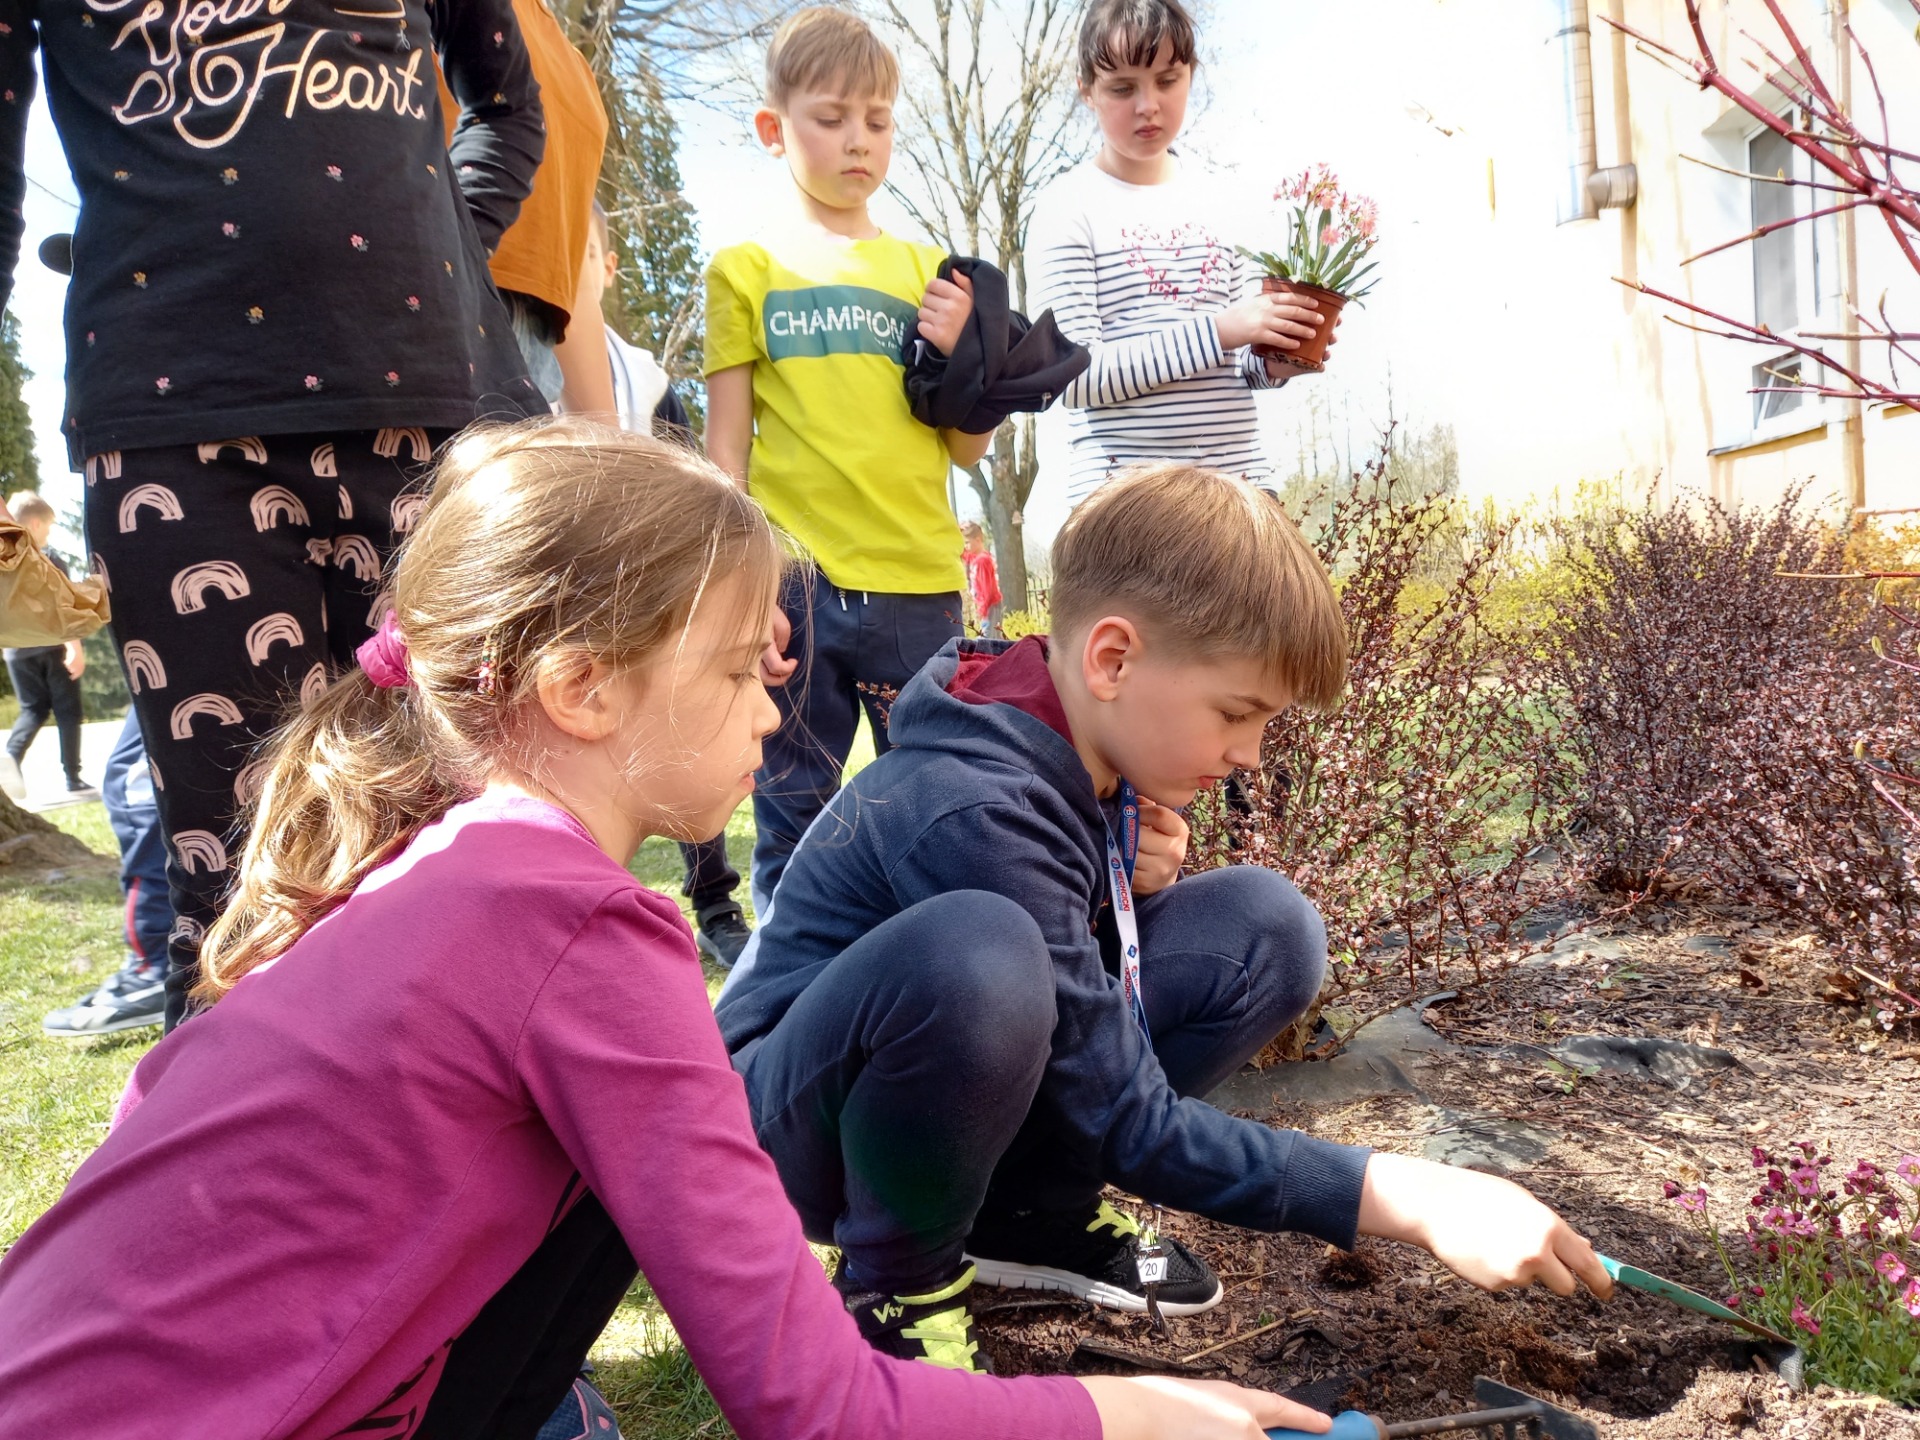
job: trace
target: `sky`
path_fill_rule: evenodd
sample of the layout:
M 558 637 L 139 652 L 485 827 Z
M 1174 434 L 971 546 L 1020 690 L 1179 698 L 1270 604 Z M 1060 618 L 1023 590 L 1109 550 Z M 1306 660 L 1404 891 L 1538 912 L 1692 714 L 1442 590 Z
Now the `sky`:
M 1553 175 L 1543 29 L 1533 24 L 1534 7 L 1489 0 L 1217 0 L 1202 32 L 1202 67 L 1182 153 L 1189 162 L 1244 187 L 1251 210 L 1283 176 L 1324 160 L 1350 187 L 1375 197 L 1382 212 L 1381 284 L 1344 322 L 1331 370 L 1259 399 L 1269 448 L 1283 471 L 1290 469 L 1306 428 L 1359 455 L 1390 408 L 1415 432 L 1450 418 L 1497 357 L 1472 332 L 1490 270 L 1490 158 L 1496 126 L 1503 163 L 1498 204 L 1532 206 L 1551 228 Z M 34 252 L 44 235 L 70 229 L 77 207 L 69 173 L 41 99 L 28 130 L 26 236 L 12 306 L 21 323 L 24 358 L 36 377 L 27 386 L 44 486 L 58 505 L 78 501 L 79 479 L 68 474 L 59 428 L 62 397 L 64 280 L 41 267 Z M 754 232 L 767 185 L 785 183 L 781 163 L 761 153 L 738 116 L 688 104 L 679 111 L 683 183 L 708 251 Z M 1028 509 L 1029 539 L 1044 539 L 1064 514 L 1062 425 L 1057 411 L 1042 422 L 1042 480 Z M 910 235 L 914 229 L 897 206 L 884 198 L 875 205 L 881 223 Z M 1539 163 L 1512 167 L 1517 129 L 1522 153 L 1536 135 Z M 963 483 L 958 487 L 963 513 L 977 509 Z

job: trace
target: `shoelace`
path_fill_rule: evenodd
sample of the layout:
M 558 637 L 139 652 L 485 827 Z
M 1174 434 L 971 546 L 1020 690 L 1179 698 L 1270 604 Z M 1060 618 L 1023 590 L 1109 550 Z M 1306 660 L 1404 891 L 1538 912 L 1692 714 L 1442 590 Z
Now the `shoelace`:
M 1137 1236 L 1142 1233 L 1140 1225 L 1131 1216 L 1117 1210 L 1109 1202 L 1102 1200 L 1099 1204 L 1095 1216 L 1085 1229 L 1090 1233 L 1105 1227 L 1111 1227 L 1117 1236 L 1124 1237 L 1130 1235 Z
M 971 1316 L 963 1304 L 925 1316 L 914 1325 L 901 1328 L 901 1335 L 923 1346 L 926 1362 L 939 1367 L 970 1371 L 976 1370 L 975 1355 L 979 1345 L 968 1336 Z

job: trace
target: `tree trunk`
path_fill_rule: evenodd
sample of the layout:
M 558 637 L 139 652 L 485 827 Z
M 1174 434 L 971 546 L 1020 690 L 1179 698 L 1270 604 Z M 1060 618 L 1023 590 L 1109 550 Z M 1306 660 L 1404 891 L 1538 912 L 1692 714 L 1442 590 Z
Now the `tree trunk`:
M 0 878 L 17 877 L 46 868 L 97 868 L 106 859 L 40 817 L 21 808 L 4 794 L 0 792 Z
M 965 468 L 972 488 L 979 499 L 992 537 L 996 568 L 1007 612 L 1032 609 L 1024 536 L 1024 508 L 1038 474 L 1036 426 L 1033 416 L 1021 415 L 1002 424 L 986 462 L 991 474 L 979 464 Z

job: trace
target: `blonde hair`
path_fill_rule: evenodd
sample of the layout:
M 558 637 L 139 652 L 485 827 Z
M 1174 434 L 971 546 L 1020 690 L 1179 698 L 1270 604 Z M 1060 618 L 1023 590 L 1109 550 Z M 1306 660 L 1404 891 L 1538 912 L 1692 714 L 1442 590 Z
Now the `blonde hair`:
M 1072 512 L 1052 546 L 1051 623 L 1057 636 L 1077 635 L 1105 614 L 1122 614 L 1179 654 L 1199 658 L 1250 658 L 1266 665 L 1288 686 L 1296 702 L 1317 709 L 1332 708 L 1347 685 L 1346 625 L 1331 583 L 1319 559 L 1275 498 L 1245 481 L 1212 470 L 1175 463 L 1132 468 L 1104 485 Z
M 899 93 L 900 73 L 896 57 L 865 21 L 853 13 L 833 6 L 814 6 L 798 11 L 779 27 L 771 43 L 766 60 L 766 99 L 772 109 L 784 111 L 792 94 L 801 91 L 833 92 L 853 98 L 881 97 L 890 100 Z
M 30 520 L 42 521 L 50 525 L 57 521 L 57 514 L 53 506 L 34 490 L 22 490 L 7 499 L 7 508 L 14 518 L 24 526 Z
M 701 604 L 739 575 L 746 589 L 730 588 L 742 618 L 770 611 L 787 561 L 782 541 L 756 505 L 720 471 L 682 447 L 577 421 L 549 419 L 518 426 L 469 431 L 443 452 L 415 528 L 390 567 L 391 586 L 375 613 L 391 608 L 406 646 L 409 684 L 379 689 L 359 666 L 348 670 L 295 714 L 265 752 L 237 889 L 203 943 L 195 1000 L 211 1004 L 250 971 L 282 954 L 420 830 L 479 789 L 502 760 L 538 774 L 539 756 L 524 754 L 524 706 L 534 702 L 540 662 L 561 652 L 581 652 L 617 667 L 639 666 L 672 650 Z

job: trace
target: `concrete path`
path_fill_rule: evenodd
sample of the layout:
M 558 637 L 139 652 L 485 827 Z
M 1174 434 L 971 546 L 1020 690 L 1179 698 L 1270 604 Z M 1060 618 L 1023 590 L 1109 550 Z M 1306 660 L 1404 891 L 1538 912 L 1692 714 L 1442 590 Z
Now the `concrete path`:
M 21 764 L 27 790 L 25 809 L 43 811 L 74 803 L 97 801 L 96 795 L 78 801 L 68 796 L 60 764 L 58 728 L 50 720 L 36 736 Z M 105 766 L 124 725 L 124 715 L 82 724 L 82 778 L 97 788 L 104 774 Z

